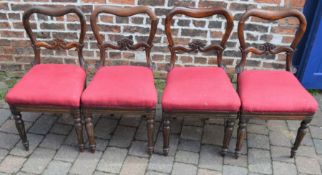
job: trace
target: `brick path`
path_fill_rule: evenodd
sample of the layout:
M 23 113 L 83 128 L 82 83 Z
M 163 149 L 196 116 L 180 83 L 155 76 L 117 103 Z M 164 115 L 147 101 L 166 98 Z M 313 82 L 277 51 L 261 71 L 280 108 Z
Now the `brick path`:
M 172 122 L 171 149 L 168 157 L 161 155 L 162 149 L 162 134 L 160 130 L 160 110 L 158 111 L 155 153 L 150 158 L 146 153 L 146 138 L 145 121 L 136 116 L 119 117 L 95 117 L 97 142 L 97 151 L 94 155 L 87 150 L 80 154 L 77 149 L 76 140 L 71 118 L 67 115 L 61 115 L 30 113 L 22 113 L 24 118 L 30 144 L 30 149 L 27 153 L 23 149 L 7 105 L 3 101 L 0 110 L 0 174 L 90 174 L 102 175 L 107 174 L 128 174 L 133 175 L 137 174 L 158 175 L 170 174 L 179 175 L 213 175 L 222 174 L 226 175 L 253 174 L 280 174 L 284 175 L 305 174 L 321 174 L 322 160 L 322 94 L 316 97 L 320 104 L 320 109 L 311 124 L 310 131 L 306 136 L 295 159 L 289 158 L 290 148 L 294 140 L 299 121 L 250 121 L 247 132 L 247 141 L 244 147 L 242 156 L 237 160 L 233 158 L 233 154 L 229 154 L 224 159 L 219 153 L 223 135 L 223 120 L 210 120 L 206 121 L 178 119 Z M 233 151 L 236 140 L 236 128 L 230 146 L 230 151 Z

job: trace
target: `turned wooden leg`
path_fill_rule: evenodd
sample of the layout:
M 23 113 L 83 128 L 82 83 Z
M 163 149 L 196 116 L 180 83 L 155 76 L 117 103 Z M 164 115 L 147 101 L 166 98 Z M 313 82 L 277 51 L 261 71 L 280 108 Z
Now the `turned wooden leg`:
M 240 153 L 244 140 L 246 136 L 246 131 L 247 119 L 240 118 L 238 131 L 237 136 L 237 140 L 235 152 L 235 158 L 237 159 L 239 157 Z
M 223 143 L 222 152 L 222 156 L 225 156 L 227 154 L 229 145 L 232 135 L 234 127 L 235 121 L 230 119 L 225 122 L 225 130 Z
M 86 113 L 85 116 L 85 124 L 86 130 L 88 137 L 89 144 L 90 148 L 90 150 L 93 154 L 96 150 L 96 143 L 94 135 L 94 130 L 93 119 L 92 114 L 88 113 Z
M 170 118 L 169 118 L 170 116 L 164 113 L 163 114 L 163 152 L 165 156 L 167 156 L 169 152 L 169 147 L 170 131 Z
M 15 120 L 15 124 L 18 131 L 20 137 L 22 141 L 22 143 L 26 151 L 29 151 L 29 141 L 27 139 L 26 130 L 25 132 L 24 120 L 23 122 L 21 114 L 22 113 L 18 112 L 12 110 L 12 114 L 13 114 Z
M 296 152 L 302 141 L 307 132 L 310 121 L 311 123 L 312 117 L 308 117 L 306 118 L 301 122 L 301 126 L 299 128 L 297 132 L 296 141 L 295 139 L 294 145 L 291 150 L 291 154 L 290 157 L 293 158 L 296 154 Z
M 77 137 L 77 139 L 79 147 L 80 152 L 83 152 L 84 150 L 84 144 L 83 133 L 83 129 L 81 115 L 79 110 L 72 112 L 72 115 L 74 119 L 74 124 Z
M 153 138 L 154 134 L 154 115 L 152 114 L 150 115 L 149 115 L 146 117 L 147 121 L 147 131 L 148 147 L 148 154 L 151 155 L 152 155 L 152 154 L 154 150 Z

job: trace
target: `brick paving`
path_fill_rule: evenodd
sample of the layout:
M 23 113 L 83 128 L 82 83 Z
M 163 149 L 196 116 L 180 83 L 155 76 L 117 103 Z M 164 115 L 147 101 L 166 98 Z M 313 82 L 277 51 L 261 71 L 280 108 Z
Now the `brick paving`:
M 171 139 L 171 149 L 168 157 L 162 156 L 162 141 L 160 108 L 158 108 L 156 123 L 155 145 L 155 152 L 150 158 L 145 151 L 147 143 L 145 126 L 146 122 L 138 116 L 95 116 L 95 130 L 97 138 L 97 151 L 94 155 L 87 150 L 83 153 L 78 153 L 75 134 L 73 127 L 73 121 L 69 115 L 40 113 L 23 113 L 30 145 L 30 151 L 24 151 L 8 107 L 4 102 L 0 100 L 0 174 L 89 174 L 102 175 L 106 174 L 155 175 L 164 175 L 168 174 L 179 175 L 224 175 L 267 174 L 286 175 L 301 174 L 322 174 L 322 97 L 319 93 L 316 97 L 320 104 L 320 108 L 311 124 L 310 128 L 295 158 L 289 158 L 290 151 L 300 121 L 269 121 L 251 120 L 248 125 L 247 132 L 247 138 L 239 160 L 232 157 L 236 141 L 236 126 L 231 143 L 229 153 L 224 159 L 220 154 L 220 150 L 223 133 L 223 120 L 207 120 L 203 121 L 194 119 L 185 120 L 178 118 L 172 122 Z

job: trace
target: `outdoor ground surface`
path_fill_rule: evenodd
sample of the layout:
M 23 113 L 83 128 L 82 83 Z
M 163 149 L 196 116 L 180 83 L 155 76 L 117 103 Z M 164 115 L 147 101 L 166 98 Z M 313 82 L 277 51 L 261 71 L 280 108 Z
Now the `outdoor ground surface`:
M 8 107 L 4 101 L 0 99 L 0 174 L 92 174 L 125 174 L 134 175 L 138 174 L 159 175 L 167 174 L 182 175 L 214 175 L 221 174 L 228 175 L 259 174 L 280 174 L 284 175 L 305 174 L 321 174 L 322 160 L 322 94 L 314 94 L 320 105 L 320 109 L 314 117 L 309 130 L 295 158 L 289 158 L 290 150 L 300 121 L 268 121 L 254 120 L 249 122 L 247 129 L 247 139 L 243 148 L 243 154 L 239 159 L 235 159 L 232 154 L 234 150 L 236 141 L 236 127 L 230 146 L 231 153 L 224 158 L 219 154 L 223 138 L 223 120 L 183 120 L 179 118 L 171 123 L 171 149 L 168 157 L 162 156 L 162 134 L 160 128 L 161 111 L 158 106 L 155 140 L 156 139 L 155 152 L 150 158 L 146 153 L 146 122 L 138 116 L 118 116 L 112 117 L 108 114 L 104 116 L 95 116 L 95 132 L 97 144 L 97 151 L 94 155 L 87 150 L 79 154 L 76 144 L 76 139 L 73 127 L 73 121 L 69 115 L 32 113 L 23 113 L 23 117 L 28 134 L 30 149 L 27 153 L 23 148 Z M 14 78 L 9 79 L 0 74 L 0 95 L 15 82 Z

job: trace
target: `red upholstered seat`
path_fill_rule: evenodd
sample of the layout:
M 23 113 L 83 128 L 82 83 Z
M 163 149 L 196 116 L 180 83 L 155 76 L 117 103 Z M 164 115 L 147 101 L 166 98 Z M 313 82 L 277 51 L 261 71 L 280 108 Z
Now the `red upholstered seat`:
M 84 92 L 82 96 L 82 105 L 86 107 L 98 107 L 121 108 L 134 108 L 151 109 L 155 108 L 157 101 L 157 92 L 154 83 L 153 72 L 149 68 L 140 66 L 112 66 L 108 67 L 104 67 L 100 68 L 94 76 L 92 80 Z
M 216 67 L 176 67 L 170 71 L 168 75 L 167 82 L 162 99 L 162 107 L 164 111 L 188 110 L 189 111 L 210 111 L 235 112 L 239 111 L 240 107 L 240 100 L 224 69 Z
M 261 70 L 251 70 L 242 72 L 239 76 L 238 83 L 238 89 L 239 93 L 242 103 L 242 111 L 246 112 L 255 113 L 263 113 L 261 112 L 270 113 L 314 113 L 317 109 L 318 104 L 315 100 L 304 88 L 292 73 L 285 71 Z
M 34 105 L 49 106 L 80 107 L 80 99 L 84 86 L 86 75 L 85 71 L 80 67 L 75 65 L 61 64 L 38 64 L 31 68 L 17 84 L 7 93 L 6 97 L 6 101 L 11 105 Z

